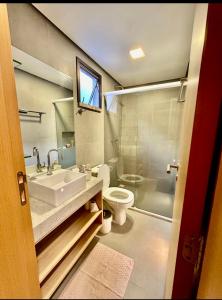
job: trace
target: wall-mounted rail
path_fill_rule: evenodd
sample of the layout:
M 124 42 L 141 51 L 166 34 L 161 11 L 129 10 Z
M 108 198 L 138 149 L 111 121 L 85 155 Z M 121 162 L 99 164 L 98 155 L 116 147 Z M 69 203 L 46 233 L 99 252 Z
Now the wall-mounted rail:
M 45 112 L 33 111 L 29 110 L 19 109 L 19 115 L 22 117 L 26 118 L 26 121 L 33 119 L 32 121 L 36 122 L 40 122 L 41 124 L 42 116 L 43 114 L 47 114 Z

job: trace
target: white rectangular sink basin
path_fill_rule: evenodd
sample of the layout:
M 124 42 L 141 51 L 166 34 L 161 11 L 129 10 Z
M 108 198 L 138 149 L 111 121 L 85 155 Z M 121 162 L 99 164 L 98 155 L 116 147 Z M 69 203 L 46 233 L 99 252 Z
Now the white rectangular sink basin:
M 40 176 L 33 180 L 29 180 L 28 183 L 29 192 L 30 196 L 41 200 L 53 206 L 59 206 L 63 202 L 73 197 L 80 192 L 86 188 L 86 174 L 74 172 L 70 170 L 66 170 L 62 169 L 63 170 L 58 170 L 53 173 L 55 174 L 49 175 L 44 175 Z

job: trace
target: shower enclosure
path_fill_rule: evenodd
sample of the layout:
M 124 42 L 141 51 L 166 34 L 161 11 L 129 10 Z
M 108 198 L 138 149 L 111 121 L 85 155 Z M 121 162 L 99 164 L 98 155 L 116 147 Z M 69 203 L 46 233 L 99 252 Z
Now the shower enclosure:
M 111 169 L 111 185 L 125 188 L 131 190 L 134 194 L 135 198 L 134 207 L 150 213 L 172 218 L 174 197 L 176 180 L 176 171 L 172 170 L 170 174 L 167 173 L 167 165 L 178 161 L 179 134 L 182 116 L 183 106 L 181 91 L 180 86 L 171 88 L 112 96 L 106 96 L 106 100 L 107 110 L 105 116 L 105 160 Z

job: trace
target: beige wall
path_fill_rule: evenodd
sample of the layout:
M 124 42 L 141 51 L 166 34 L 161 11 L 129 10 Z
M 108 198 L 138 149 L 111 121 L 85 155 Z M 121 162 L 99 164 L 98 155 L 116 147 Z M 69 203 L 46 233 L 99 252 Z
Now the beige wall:
M 94 63 L 63 34 L 43 16 L 30 4 L 21 3 L 23 4 L 7 4 L 8 8 L 12 45 L 18 48 L 58 70 L 73 77 L 74 115 L 75 129 L 76 147 L 77 163 L 89 163 L 93 165 L 104 162 L 104 105 L 101 113 L 98 113 L 89 111 L 85 112 L 81 115 L 76 115 L 77 109 L 76 72 L 76 55 L 102 75 L 102 88 L 103 92 L 113 90 L 115 82 L 100 68 Z
M 30 74 L 15 68 L 16 93 L 17 92 L 18 105 L 20 109 L 39 111 L 45 112 L 47 115 L 43 115 L 41 123 L 32 121 L 34 119 L 27 121 L 28 118 L 20 117 L 20 121 L 22 136 L 24 152 L 27 155 L 32 155 L 32 150 L 35 145 L 39 149 L 40 153 L 41 162 L 45 162 L 47 165 L 47 152 L 53 148 L 57 148 L 56 128 L 55 111 L 52 102 L 57 99 L 64 98 L 72 96 L 72 91 Z M 36 157 L 25 159 L 26 165 L 31 165 L 36 164 Z M 53 158 L 57 160 L 57 154 L 53 153 Z

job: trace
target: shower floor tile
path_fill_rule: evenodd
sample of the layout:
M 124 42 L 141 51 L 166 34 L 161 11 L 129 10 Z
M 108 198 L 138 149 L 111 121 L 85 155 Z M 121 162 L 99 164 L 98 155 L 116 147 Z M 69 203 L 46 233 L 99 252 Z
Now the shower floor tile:
M 173 202 L 174 198 L 173 195 L 156 191 L 147 191 L 143 193 L 142 194 L 139 190 L 138 193 L 137 198 L 134 204 L 134 206 L 140 209 L 170 218 L 172 218 L 173 210 Z
M 135 187 L 124 185 L 124 188 L 131 190 L 134 194 L 135 198 L 134 206 L 137 208 L 156 214 L 169 218 L 172 218 L 173 212 L 174 195 L 169 193 L 162 192 L 157 190 L 157 189 L 154 183 L 153 185 L 154 180 L 150 180 L 146 178 L 143 184 L 142 185 L 134 186 Z

